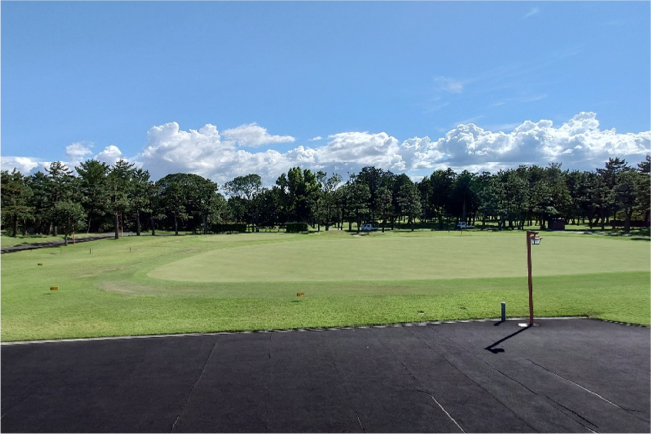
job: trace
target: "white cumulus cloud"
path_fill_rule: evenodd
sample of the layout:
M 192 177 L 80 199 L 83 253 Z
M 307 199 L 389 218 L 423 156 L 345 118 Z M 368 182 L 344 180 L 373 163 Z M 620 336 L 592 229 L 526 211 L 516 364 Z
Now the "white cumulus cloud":
M 294 142 L 295 138 L 291 136 L 281 136 L 268 134 L 266 129 L 254 123 L 239 126 L 235 128 L 225 130 L 222 134 L 225 139 L 234 141 L 241 146 L 253 147 L 257 147 L 265 145 Z
M 6 156 L 2 156 L 0 164 L 2 170 L 12 171 L 15 169 L 24 174 L 28 174 L 43 167 L 43 163 L 40 159 L 31 157 L 24 157 Z
M 357 173 L 363 166 L 373 166 L 398 173 L 406 173 L 411 177 L 419 177 L 437 169 L 450 167 L 457 171 L 465 169 L 474 172 L 483 170 L 494 171 L 523 164 L 536 164 L 544 166 L 552 162 L 562 163 L 564 168 L 587 170 L 602 166 L 609 157 L 625 158 L 632 166 L 643 160 L 651 149 L 651 131 L 636 133 L 618 133 L 613 129 L 602 130 L 595 112 L 582 112 L 556 127 L 551 120 L 525 121 L 512 126 L 511 132 L 486 129 L 473 123 L 461 123 L 441 136 L 412 137 L 401 141 L 385 132 L 342 132 L 328 136 L 323 144 L 299 145 L 283 152 L 273 149 L 252 151 L 240 148 L 232 133 L 218 131 L 214 125 L 207 124 L 197 130 L 183 130 L 176 121 L 152 127 L 147 134 L 147 142 L 140 154 L 128 159 L 115 144 L 108 146 L 93 158 L 112 164 L 119 159 L 126 159 L 149 171 L 154 180 L 172 173 L 195 173 L 222 184 L 238 176 L 255 173 L 261 176 L 265 185 L 272 185 L 278 176 L 294 166 L 340 174 L 346 179 L 347 173 Z M 8 170 L 16 167 L 23 173 L 30 173 L 50 164 L 34 157 L 2 157 L 2 168 Z M 87 145 L 72 144 L 66 148 L 67 160 L 90 156 Z
M 230 180 L 237 176 L 253 173 L 259 174 L 268 185 L 274 183 L 278 176 L 293 167 L 298 166 L 315 170 L 324 170 L 330 173 L 336 171 L 343 174 L 356 171 L 365 165 L 390 166 L 401 159 L 396 153 L 399 148 L 397 139 L 384 133 L 374 134 L 356 132 L 335 134 L 329 137 L 329 141 L 326 145 L 314 148 L 301 145 L 283 153 L 270 149 L 263 151 L 251 152 L 237 148 L 232 140 L 223 140 L 224 133 L 220 134 L 214 125 L 206 125 L 198 130 L 183 131 L 175 121 L 164 125 L 152 127 L 149 132 L 147 145 L 138 158 L 155 179 L 170 173 L 184 172 L 197 174 L 212 179 L 221 184 Z
M 91 145 L 87 145 L 81 142 L 77 142 L 70 145 L 66 147 L 66 156 L 69 161 L 75 162 L 79 162 L 84 161 L 87 155 L 92 155 Z
M 113 145 L 109 145 L 102 151 L 95 156 L 95 159 L 99 161 L 104 162 L 110 165 L 114 164 L 119 160 L 129 160 L 120 150 L 117 146 Z
M 435 141 L 416 138 L 402 142 L 400 154 L 406 159 L 406 170 L 421 168 L 432 168 L 444 162 L 454 167 L 512 167 L 521 164 L 534 164 L 545 165 L 552 162 L 561 162 L 568 168 L 572 166 L 586 171 L 601 166 L 610 157 L 625 158 L 634 163 L 643 159 L 651 146 L 651 132 L 618 134 L 615 130 L 600 130 L 596 114 L 592 112 L 581 112 L 556 129 L 551 120 L 541 120 L 537 122 L 526 120 L 509 133 L 488 131 L 472 123 L 459 125 L 450 131 L 443 137 Z
M 140 159 L 155 178 L 176 172 L 196 173 L 222 183 L 242 174 L 257 173 L 262 176 L 266 184 L 272 184 L 280 174 L 295 166 L 345 175 L 359 171 L 363 166 L 372 166 L 415 176 L 440 168 L 451 167 L 457 170 L 494 170 L 526 164 L 546 165 L 551 162 L 560 162 L 567 168 L 590 170 L 601 166 L 611 156 L 626 158 L 633 164 L 642 160 L 649 151 L 651 132 L 619 134 L 614 130 L 601 130 L 595 113 L 583 112 L 557 127 L 550 120 L 524 121 L 509 132 L 487 130 L 473 123 L 460 124 L 436 140 L 428 136 L 410 138 L 402 142 L 387 133 L 347 132 L 330 135 L 324 145 L 300 145 L 288 151 L 269 150 L 254 152 L 238 149 L 231 140 L 224 141 L 214 126 L 208 124 L 199 130 L 182 131 L 175 122 L 150 129 L 148 144 Z

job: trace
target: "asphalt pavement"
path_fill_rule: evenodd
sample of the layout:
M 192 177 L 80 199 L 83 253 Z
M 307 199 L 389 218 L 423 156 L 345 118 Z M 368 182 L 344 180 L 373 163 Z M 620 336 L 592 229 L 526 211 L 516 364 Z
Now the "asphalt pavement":
M 306 331 L 244 333 L 2 345 L 1 426 L 2 432 L 645 432 L 650 432 L 650 329 L 586 319 L 542 319 L 538 327 L 519 328 L 516 321 L 497 323 L 493 321 Z

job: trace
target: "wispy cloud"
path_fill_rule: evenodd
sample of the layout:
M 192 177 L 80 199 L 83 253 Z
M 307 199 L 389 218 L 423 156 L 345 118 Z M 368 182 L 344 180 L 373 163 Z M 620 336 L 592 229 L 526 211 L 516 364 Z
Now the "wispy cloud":
M 540 95 L 533 96 L 531 97 L 527 97 L 522 99 L 522 102 L 532 102 L 541 100 L 547 98 L 547 96 L 546 94 L 542 94 Z
M 315 141 L 322 140 L 322 137 L 321 136 L 317 136 L 308 140 L 311 141 Z
M 498 107 L 502 105 L 538 101 L 548 97 L 544 91 L 550 85 L 555 84 L 546 73 L 550 68 L 555 68 L 566 59 L 578 55 L 582 50 L 584 46 L 577 45 L 566 47 L 543 54 L 527 61 L 501 65 L 469 77 L 462 77 L 434 76 L 434 86 L 428 87 L 427 92 L 428 100 L 421 103 L 425 114 L 439 110 L 455 102 L 467 103 L 470 99 L 482 96 L 490 100 L 482 102 L 490 108 Z
M 428 113 L 439 110 L 449 105 L 449 102 L 437 103 L 433 101 L 428 104 L 425 105 L 426 107 L 423 112 L 424 113 Z
M 528 18 L 532 16 L 537 15 L 540 11 L 541 10 L 537 7 L 535 7 L 529 11 L 524 17 L 524 18 Z
M 462 94 L 466 84 L 472 81 L 463 80 L 450 77 L 437 76 L 433 78 L 434 84 L 433 86 L 429 87 L 428 92 L 432 95 L 428 101 L 422 104 L 424 107 L 423 113 L 430 113 L 442 109 L 450 104 L 449 98 Z
M 520 104 L 525 103 L 539 101 L 547 98 L 548 94 L 538 94 L 536 95 L 528 95 L 509 98 L 505 98 L 488 105 L 487 108 L 493 108 L 508 105 Z
M 463 81 L 456 79 L 448 77 L 439 77 L 434 78 L 436 90 L 441 91 L 452 93 L 462 93 L 464 89 L 464 85 Z

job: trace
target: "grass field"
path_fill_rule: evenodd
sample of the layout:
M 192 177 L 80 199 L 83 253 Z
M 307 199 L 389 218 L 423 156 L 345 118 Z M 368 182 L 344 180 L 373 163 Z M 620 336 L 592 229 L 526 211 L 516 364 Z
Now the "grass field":
M 337 231 L 327 233 L 297 234 L 272 233 L 198 236 L 129 237 L 2 255 L 2 341 L 18 340 L 335 326 L 438 320 L 499 317 L 500 301 L 507 301 L 507 314 L 512 317 L 528 316 L 525 234 L 521 232 L 401 232 L 360 236 Z M 648 240 L 582 234 L 543 233 L 543 244 L 532 248 L 533 257 L 535 313 L 539 316 L 587 316 L 646 325 L 650 325 L 650 253 Z M 59 291 L 50 291 L 50 286 L 60 286 Z M 304 292 L 305 296 L 297 299 L 296 292 Z

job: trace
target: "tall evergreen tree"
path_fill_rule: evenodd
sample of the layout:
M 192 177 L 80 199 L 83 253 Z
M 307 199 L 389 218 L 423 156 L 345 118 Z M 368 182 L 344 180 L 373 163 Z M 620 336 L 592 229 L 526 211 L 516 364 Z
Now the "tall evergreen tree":
M 119 160 L 112 166 L 108 175 L 109 197 L 109 209 L 114 219 L 114 225 L 115 239 L 119 239 L 121 228 L 123 233 L 124 223 L 124 216 L 130 210 L 132 205 L 131 200 L 132 200 L 133 178 L 135 171 L 133 163 L 129 163 L 125 160 Z
M 75 168 L 78 174 L 79 186 L 81 202 L 88 216 L 87 231 L 91 231 L 93 217 L 97 220 L 102 218 L 107 214 L 110 200 L 108 177 L 110 166 L 106 163 L 91 159 L 81 163 Z M 99 229 L 98 225 L 94 226 Z
M 150 175 L 148 171 L 139 168 L 134 170 L 132 174 L 131 187 L 129 190 L 131 194 L 130 207 L 132 212 L 135 214 L 136 228 L 136 235 L 141 236 L 141 213 L 149 214 L 153 211 L 150 198 L 153 193 L 154 187 L 153 183 L 150 180 Z
M 18 232 L 18 223 L 23 221 L 23 229 L 27 221 L 33 220 L 34 216 L 34 209 L 29 203 L 33 193 L 27 182 L 27 178 L 14 168 L 12 172 L 4 170 L 0 172 L 1 198 L 1 213 L 3 224 L 10 221 L 12 230 L 11 236 L 16 237 Z
M 74 177 L 71 170 L 59 160 L 50 164 L 45 170 L 47 174 L 45 186 L 47 197 L 47 208 L 50 212 L 56 205 L 59 201 L 71 201 L 78 200 L 75 190 Z M 58 231 L 57 223 L 51 222 L 51 231 L 52 235 L 56 236 Z
M 393 209 L 393 199 L 391 190 L 387 186 L 383 186 L 378 189 L 376 193 L 374 207 L 379 216 L 382 218 L 382 232 L 385 232 L 385 229 L 387 218 L 389 218 Z
M 438 217 L 439 223 L 438 225 L 439 229 L 443 229 L 443 220 L 446 210 L 450 208 L 451 195 L 456 177 L 456 173 L 451 169 L 449 168 L 445 170 L 436 170 L 429 178 L 432 186 L 431 193 L 430 205 L 436 217 Z
M 420 194 L 417 186 L 412 182 L 410 183 L 406 183 L 402 185 L 399 191 L 397 200 L 400 207 L 401 214 L 407 216 L 408 222 L 411 226 L 411 230 L 414 231 L 415 220 L 420 214 L 422 210 Z

